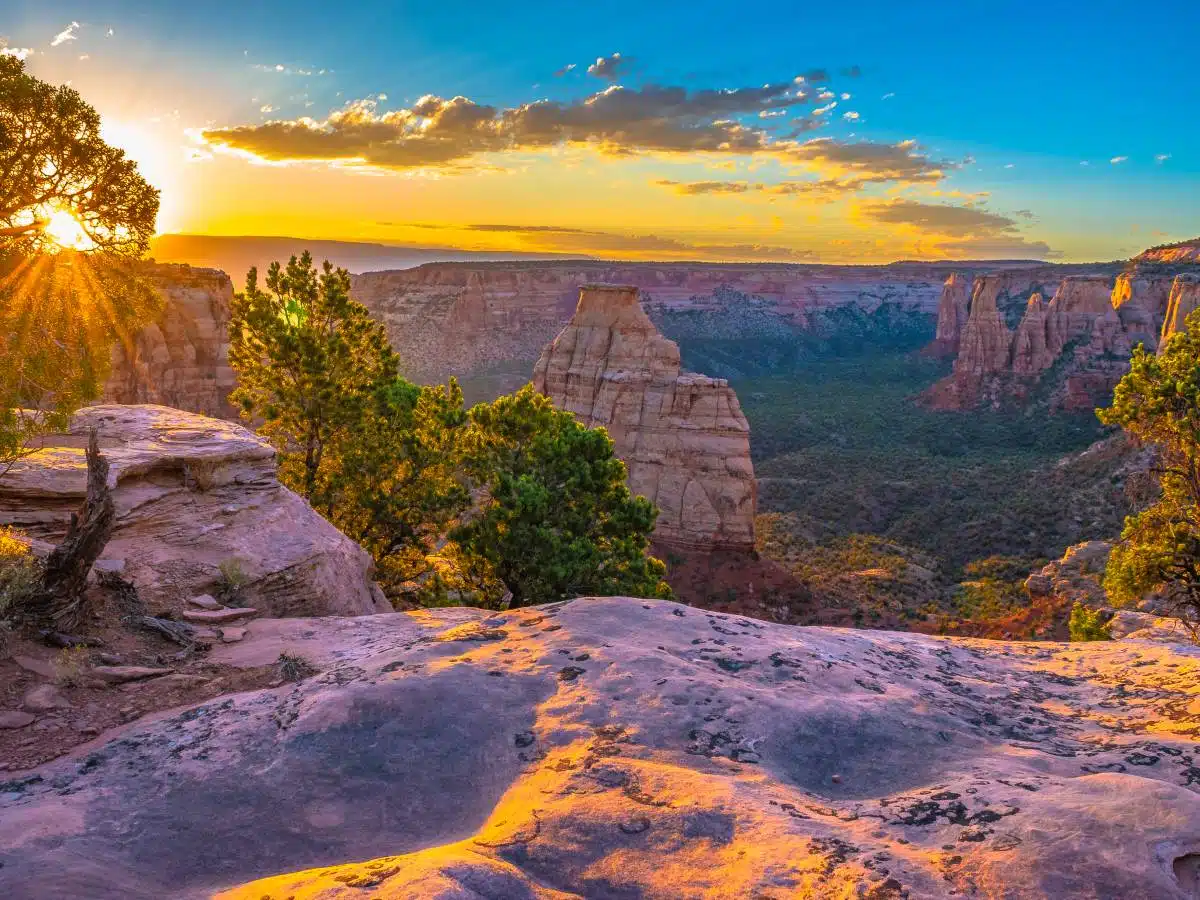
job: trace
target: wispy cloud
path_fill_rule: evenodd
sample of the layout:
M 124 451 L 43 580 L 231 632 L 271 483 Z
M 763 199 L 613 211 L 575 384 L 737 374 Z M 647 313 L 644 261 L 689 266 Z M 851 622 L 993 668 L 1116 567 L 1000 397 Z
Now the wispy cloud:
M 1110 159 L 1110 164 L 1117 165 L 1121 164 L 1127 161 L 1129 157 L 1122 155 L 1118 156 L 1115 156 Z
M 77 39 L 77 33 L 80 27 L 80 23 L 76 21 L 71 21 L 66 28 L 54 36 L 50 43 L 50 47 L 56 47 L 68 41 L 73 41 Z
M 631 234 L 571 227 L 498 223 L 452 226 L 416 223 L 407 227 L 513 235 L 532 248 L 560 253 L 577 253 L 599 256 L 633 256 L 658 259 L 781 262 L 811 261 L 815 255 L 810 251 L 780 246 L 751 243 L 727 244 L 690 242 L 652 234 Z
M 1165 162 L 1171 158 L 1171 154 L 1167 153 L 1161 153 L 1155 155 L 1154 159 L 1157 164 L 1161 164 Z
M 577 68 L 577 64 L 573 63 L 570 63 L 557 70 L 553 73 L 555 77 L 562 77 Z
M 888 225 L 898 227 L 913 238 L 916 251 L 925 256 L 943 256 L 951 258 L 986 257 L 1050 258 L 1057 254 L 1044 241 L 1030 240 L 1020 233 L 1015 219 L 974 206 L 927 203 L 912 199 L 896 198 L 889 200 L 873 200 L 857 204 L 852 215 L 866 226 Z M 1024 218 L 1033 218 L 1032 212 L 1025 210 L 1019 214 Z

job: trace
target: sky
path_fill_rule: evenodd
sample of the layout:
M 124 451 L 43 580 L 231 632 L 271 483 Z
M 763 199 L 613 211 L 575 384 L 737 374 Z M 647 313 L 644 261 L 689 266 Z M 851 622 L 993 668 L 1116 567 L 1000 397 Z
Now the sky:
M 102 113 L 107 140 L 126 149 L 162 193 L 159 232 L 222 235 L 284 235 L 474 249 L 567 253 L 615 258 L 844 263 L 947 258 L 1039 258 L 1074 261 L 1123 259 L 1148 246 L 1200 235 L 1200 83 L 1193 63 L 1200 8 L 1193 0 L 1163 0 L 1150 6 L 1124 2 L 861 2 L 838 4 L 669 2 L 444 2 L 253 0 L 177 3 L 122 0 L 0 0 L 0 52 L 21 54 L 33 75 L 74 86 Z

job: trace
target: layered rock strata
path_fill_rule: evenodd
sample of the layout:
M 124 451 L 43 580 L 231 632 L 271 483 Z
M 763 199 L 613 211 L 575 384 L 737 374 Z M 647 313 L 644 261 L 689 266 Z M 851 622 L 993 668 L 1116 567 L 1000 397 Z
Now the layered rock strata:
M 537 900 L 793 897 L 937 900 L 970 896 L 1032 900 L 1183 900 L 1195 896 L 1200 834 L 1195 708 L 1200 699 L 1197 657 L 1186 647 L 1128 641 L 1069 643 L 950 639 L 907 633 L 774 625 L 653 600 L 586 598 L 509 613 L 449 608 L 351 619 L 259 620 L 241 642 L 213 647 L 212 664 L 253 668 L 272 664 L 283 646 L 310 661 L 321 674 L 277 688 L 251 690 L 131 723 L 36 771 L 9 773 L 0 791 L 0 886 L 9 900 L 52 897 L 115 900 L 442 898 Z
M 1171 336 L 1185 330 L 1187 317 L 1200 306 L 1200 275 L 1179 275 L 1173 281 L 1168 300 L 1167 309 L 1163 322 L 1160 341 L 1164 342 Z
M 0 482 L 0 524 L 15 526 L 36 540 L 53 543 L 61 538 L 86 489 L 85 435 L 95 427 L 110 468 L 110 482 L 117 514 L 116 530 L 104 551 L 105 566 L 123 572 L 149 606 L 181 613 L 188 599 L 223 587 L 236 589 L 237 602 L 273 616 L 358 615 L 391 609 L 371 579 L 372 559 L 276 479 L 274 450 L 251 432 L 228 422 L 152 405 L 100 405 L 79 411 L 68 434 L 48 437 L 46 447 L 16 464 Z
M 147 276 L 165 300 L 160 320 L 145 327 L 127 343 L 114 346 L 112 373 L 102 395 L 105 402 L 156 404 L 223 418 L 237 417 L 227 398 L 236 381 L 228 362 L 230 307 L 233 291 L 229 277 L 222 272 L 179 265 L 155 265 L 148 268 Z
M 944 283 L 938 305 L 938 314 L 935 339 L 928 349 L 929 354 L 937 356 L 952 357 L 958 355 L 962 331 L 969 316 L 971 282 L 961 274 L 956 272 L 950 275 Z
M 1050 408 L 1089 409 L 1104 401 L 1127 368 L 1132 349 L 1140 343 L 1154 349 L 1170 326 L 1169 298 L 1179 295 L 1182 309 L 1195 302 L 1187 286 L 1192 276 L 1173 276 L 1133 269 L 1113 279 L 1106 275 L 1070 275 L 1061 280 L 1047 303 L 1040 273 L 1007 272 L 977 277 L 952 374 L 931 388 L 923 397 L 934 407 L 954 409 L 1027 401 L 1039 390 Z
M 353 277 L 353 295 L 384 323 L 410 377 L 422 381 L 440 381 L 451 375 L 465 376 L 497 369 L 527 372 L 543 347 L 566 325 L 574 310 L 580 286 L 591 283 L 625 283 L 641 288 L 646 306 L 670 312 L 729 311 L 743 305 L 788 326 L 802 331 L 824 311 L 851 307 L 871 313 L 886 303 L 932 316 L 937 310 L 940 283 L 947 275 L 946 267 L 927 264 L 891 267 L 608 263 L 577 261 L 560 263 L 427 264 L 408 270 L 367 273 Z
M 659 333 L 638 302 L 638 288 L 594 285 L 581 288 L 576 312 L 566 327 L 544 350 L 534 369 L 533 386 L 589 426 L 604 426 L 614 442 L 617 455 L 627 463 L 629 488 L 660 507 L 655 542 L 686 549 L 753 549 L 756 490 L 749 445 L 749 428 L 735 393 L 726 381 L 681 371 L 679 348 Z

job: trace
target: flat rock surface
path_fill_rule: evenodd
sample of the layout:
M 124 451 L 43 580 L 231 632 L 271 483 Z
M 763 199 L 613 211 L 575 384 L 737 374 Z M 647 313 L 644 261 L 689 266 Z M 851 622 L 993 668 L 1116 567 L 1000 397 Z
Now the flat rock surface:
M 213 646 L 213 663 L 258 667 L 285 650 L 308 660 L 320 673 L 299 682 L 220 698 L 110 731 L 81 751 L 35 771 L 8 773 L 0 791 L 0 890 L 7 899 L 223 897 L 227 900 L 457 898 L 1022 898 L 1194 899 L 1200 847 L 1200 767 L 1195 766 L 1200 720 L 1200 653 L 1191 647 L 1126 641 L 1078 644 L 997 642 L 899 633 L 774 625 L 658 601 L 592 598 L 506 613 L 456 609 L 347 618 L 259 620 L 240 643 Z

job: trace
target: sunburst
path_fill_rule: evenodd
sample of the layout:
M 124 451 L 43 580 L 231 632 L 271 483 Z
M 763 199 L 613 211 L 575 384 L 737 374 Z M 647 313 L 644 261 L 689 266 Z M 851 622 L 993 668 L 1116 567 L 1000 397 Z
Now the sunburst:
M 84 252 L 94 249 L 96 244 L 77 217 L 63 207 L 48 207 L 40 217 L 44 222 L 41 232 L 49 252 L 57 252 L 61 250 L 70 250 Z

